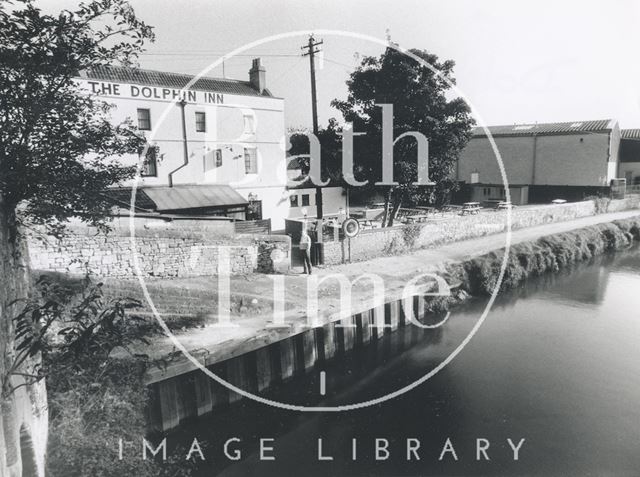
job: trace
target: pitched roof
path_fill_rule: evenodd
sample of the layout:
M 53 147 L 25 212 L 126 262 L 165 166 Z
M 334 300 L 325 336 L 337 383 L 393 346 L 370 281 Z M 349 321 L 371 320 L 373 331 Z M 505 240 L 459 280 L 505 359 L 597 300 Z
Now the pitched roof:
M 624 139 L 636 139 L 640 140 L 640 129 L 622 129 L 621 132 L 621 137 Z
M 113 202 L 119 206 L 127 209 L 130 207 L 132 190 L 131 188 L 118 187 L 116 188 L 110 188 L 105 191 L 105 195 L 110 198 Z M 142 188 L 136 188 L 135 207 L 138 210 L 152 210 L 156 208 L 156 206 L 149 196 L 147 196 Z
M 521 124 L 494 126 L 489 126 L 488 128 L 492 136 L 528 136 L 544 134 L 569 134 L 585 132 L 600 132 L 612 130 L 615 121 L 611 119 L 605 119 L 603 120 L 593 120 L 568 122 L 546 123 Z M 473 136 L 486 136 L 484 129 L 480 127 L 476 127 L 473 131 Z
M 227 185 L 180 185 L 173 187 L 147 187 L 143 189 L 145 193 L 156 205 L 156 211 L 193 209 L 198 208 L 222 206 L 243 205 L 249 203 L 237 191 Z
M 238 205 L 244 205 L 248 203 L 237 191 L 227 185 L 213 184 L 209 185 L 177 185 L 173 187 L 163 186 L 140 187 L 136 189 L 136 210 L 154 210 L 160 212 L 165 211 L 229 206 Z M 105 192 L 118 206 L 128 209 L 131 199 L 132 188 L 115 188 L 109 189 Z
M 149 86 L 167 87 L 181 89 L 185 87 L 196 76 L 185 74 L 116 66 L 99 66 L 88 70 L 81 71 L 79 76 L 84 79 L 107 81 L 121 83 L 130 83 Z M 262 94 L 258 90 L 252 87 L 249 81 L 242 81 L 238 80 L 207 77 L 199 77 L 188 89 L 215 92 L 247 96 L 273 96 L 266 88 Z

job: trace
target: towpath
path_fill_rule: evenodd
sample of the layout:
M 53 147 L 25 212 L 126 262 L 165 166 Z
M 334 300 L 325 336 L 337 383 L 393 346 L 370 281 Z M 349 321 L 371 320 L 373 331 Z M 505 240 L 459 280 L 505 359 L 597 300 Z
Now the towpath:
M 215 326 L 217 318 L 217 277 L 211 277 L 146 281 L 151 299 L 159 302 L 168 295 L 196 301 L 210 311 L 205 324 L 201 327 L 185 329 L 154 341 L 153 347 L 142 350 L 153 357 L 160 357 L 176 351 L 176 340 L 197 358 L 209 364 L 256 349 L 307 329 L 307 293 L 308 277 L 295 270 L 290 274 L 281 278 L 285 286 L 284 303 L 286 327 L 268 328 L 273 319 L 274 280 L 272 276 L 256 274 L 244 277 L 231 277 L 230 284 L 232 307 L 232 321 L 237 327 L 227 328 Z M 482 237 L 443 245 L 435 248 L 419 250 L 405 255 L 378 258 L 366 261 L 314 269 L 315 278 L 325 278 L 331 274 L 340 274 L 351 280 L 365 273 L 376 274 L 384 280 L 384 294 L 375 296 L 370 281 L 362 279 L 352 286 L 350 312 L 341 306 L 338 280 L 328 279 L 318 288 L 319 321 L 328 322 L 373 308 L 381 303 L 399 299 L 407 282 L 418 274 L 443 271 L 447 264 L 464 261 L 505 247 L 506 233 L 499 233 Z M 511 233 L 511 245 L 535 240 L 541 237 L 617 220 L 640 216 L 640 209 L 599 215 L 516 230 Z M 180 359 L 164 372 L 155 369 L 148 378 L 153 381 L 194 368 L 187 360 Z M 160 316 L 167 317 L 173 312 L 167 313 L 159 305 Z

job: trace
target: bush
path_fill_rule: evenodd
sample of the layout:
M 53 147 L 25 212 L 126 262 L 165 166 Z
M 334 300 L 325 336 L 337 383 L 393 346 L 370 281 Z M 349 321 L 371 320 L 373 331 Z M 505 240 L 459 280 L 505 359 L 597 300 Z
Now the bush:
M 590 200 L 594 202 L 595 206 L 595 210 L 597 214 L 602 214 L 608 212 L 609 207 L 611 200 L 609 197 L 600 196 L 600 195 L 598 196 L 589 196 L 584 199 L 586 200 Z
M 555 272 L 577 262 L 588 260 L 607 251 L 628 247 L 634 240 L 640 240 L 640 219 L 634 218 L 606 224 L 601 224 L 570 232 L 544 237 L 532 243 L 521 243 L 511 247 L 500 290 L 515 288 L 529 276 L 538 275 L 550 271 Z M 454 273 L 465 278 L 465 287 L 470 293 L 490 295 L 496 286 L 503 260 L 504 254 L 492 252 L 486 255 L 469 260 L 462 265 L 463 271 L 456 269 Z
M 27 303 L 16 319 L 18 359 L 23 355 L 42 354 L 42 364 L 31 379 L 38 380 L 46 377 L 50 416 L 47 464 L 49 475 L 70 477 L 77 476 L 185 476 L 191 474 L 182 457 L 163 463 L 143 460 L 141 454 L 142 439 L 146 434 L 146 408 L 149 398 L 142 376 L 149 362 L 146 356 L 133 354 L 132 345 L 146 342 L 159 331 L 146 321 L 127 312 L 139 307 L 139 303 L 130 299 L 104 300 L 100 284 L 92 285 L 88 279 L 80 286 L 43 277 L 36 284 L 37 295 Z M 129 451 L 123 460 L 118 459 L 119 439 L 129 443 Z M 113 354 L 116 349 L 128 351 L 131 357 L 116 359 Z
M 176 454 L 165 463 L 142 459 L 141 451 L 142 439 L 146 433 L 145 409 L 149 398 L 147 389 L 143 382 L 144 362 L 125 360 L 111 360 L 101 365 L 77 368 L 76 372 L 70 373 L 64 367 L 58 366 L 48 379 L 50 417 L 48 455 L 47 460 L 50 473 L 55 476 L 77 477 L 92 476 L 97 477 L 126 476 L 146 477 L 165 476 L 186 476 L 191 475 L 187 462 Z M 118 457 L 120 438 L 125 444 L 122 461 Z

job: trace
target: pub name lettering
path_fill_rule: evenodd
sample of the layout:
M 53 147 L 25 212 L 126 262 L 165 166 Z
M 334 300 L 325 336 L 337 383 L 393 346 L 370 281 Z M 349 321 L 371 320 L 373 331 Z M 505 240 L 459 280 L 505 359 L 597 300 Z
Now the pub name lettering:
M 188 102 L 196 103 L 198 98 L 198 93 L 200 93 L 204 103 L 219 104 L 224 104 L 224 95 L 219 93 L 189 90 L 183 91 L 179 89 L 131 85 L 125 85 L 114 83 L 109 83 L 92 81 L 88 81 L 92 93 L 107 96 L 114 96 L 151 99 L 168 100 L 172 100 L 183 97 Z M 129 93 L 127 96 L 127 88 Z

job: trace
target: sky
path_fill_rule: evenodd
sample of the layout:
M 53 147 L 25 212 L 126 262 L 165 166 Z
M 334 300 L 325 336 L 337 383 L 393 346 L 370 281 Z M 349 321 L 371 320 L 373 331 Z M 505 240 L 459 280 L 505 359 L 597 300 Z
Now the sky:
M 310 31 L 339 30 L 371 36 L 384 40 L 388 37 L 403 48 L 419 48 L 456 62 L 455 73 L 458 88 L 474 107 L 475 116 L 487 125 L 615 118 L 625 128 L 640 127 L 640 1 L 636 0 L 517 0 L 304 0 L 130 0 L 138 16 L 155 28 L 156 40 L 139 59 L 142 68 L 197 74 L 223 55 L 252 42 L 287 32 L 302 31 L 298 36 L 263 43 L 227 61 L 207 75 L 247 80 L 252 57 L 261 57 L 266 70 L 266 85 L 274 95 L 285 99 L 286 126 L 307 128 L 311 126 L 310 78 L 308 57 L 301 57 L 301 46 L 307 43 Z M 330 105 L 331 99 L 347 97 L 346 78 L 364 55 L 379 55 L 384 48 L 374 42 L 328 34 L 316 34 L 316 40 L 322 40 L 323 59 L 317 69 L 318 110 L 321 127 L 331 117 L 342 118 Z M 40 0 L 37 5 L 49 13 L 77 6 L 77 2 L 69 0 Z

